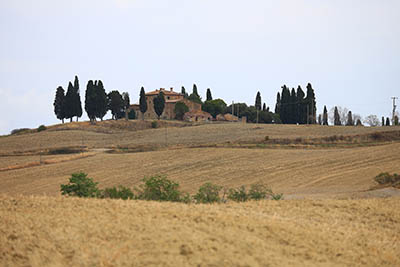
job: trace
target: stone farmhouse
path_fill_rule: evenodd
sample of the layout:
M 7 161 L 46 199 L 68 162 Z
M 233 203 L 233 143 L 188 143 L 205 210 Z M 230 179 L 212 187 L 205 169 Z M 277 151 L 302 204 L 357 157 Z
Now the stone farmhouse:
M 164 110 L 161 116 L 161 119 L 175 119 L 176 115 L 174 111 L 175 105 L 179 102 L 183 102 L 189 108 L 189 112 L 185 113 L 184 120 L 189 121 L 205 121 L 212 120 L 212 116 L 208 113 L 201 110 L 201 104 L 191 101 L 185 98 L 183 94 L 173 91 L 173 87 L 166 91 L 163 87 L 158 90 L 152 91 L 145 94 L 147 103 L 147 110 L 144 115 L 144 119 L 158 119 L 157 115 L 154 109 L 154 98 L 157 97 L 160 92 L 163 92 L 165 100 L 165 105 Z M 138 118 L 142 117 L 139 104 L 135 104 L 130 106 L 130 108 L 135 110 Z

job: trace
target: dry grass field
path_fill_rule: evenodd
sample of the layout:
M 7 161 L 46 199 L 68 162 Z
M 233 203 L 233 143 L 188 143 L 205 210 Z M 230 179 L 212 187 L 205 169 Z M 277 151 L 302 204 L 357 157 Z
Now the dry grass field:
M 12 197 L 0 195 L 0 266 L 7 266 L 400 266 L 400 198 L 352 200 L 306 200 L 262 201 L 239 204 L 194 205 L 137 201 L 81 199 L 54 197 Z
M 0 266 L 194 266 L 399 266 L 400 222 L 400 190 L 393 188 L 370 189 L 375 185 L 373 178 L 381 172 L 400 173 L 400 143 L 397 139 L 362 143 L 352 146 L 267 145 L 265 139 L 307 140 L 335 136 L 343 136 L 349 139 L 373 134 L 377 131 L 399 133 L 400 127 L 334 127 L 286 125 L 220 124 L 189 125 L 171 122 L 161 122 L 161 128 L 151 129 L 148 122 L 107 122 L 93 126 L 85 122 L 50 126 L 47 131 L 0 137 Z M 144 176 L 164 174 L 170 179 L 179 182 L 182 191 L 193 193 L 205 182 L 210 182 L 229 188 L 260 182 L 268 185 L 277 193 L 283 193 L 285 200 L 207 205 L 65 198 L 60 196 L 60 184 L 66 183 L 73 172 L 84 171 L 103 187 L 121 185 L 133 187 L 138 185 Z M 73 149 L 80 153 L 61 154 Z

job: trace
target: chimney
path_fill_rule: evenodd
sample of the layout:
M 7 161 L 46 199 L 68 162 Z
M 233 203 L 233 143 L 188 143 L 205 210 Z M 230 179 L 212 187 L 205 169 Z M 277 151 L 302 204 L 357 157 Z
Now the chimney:
M 170 91 L 172 92 L 173 91 L 173 87 L 170 87 Z

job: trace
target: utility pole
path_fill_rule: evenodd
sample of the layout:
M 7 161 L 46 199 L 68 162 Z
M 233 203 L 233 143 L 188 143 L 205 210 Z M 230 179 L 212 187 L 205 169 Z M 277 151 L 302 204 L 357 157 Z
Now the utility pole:
M 392 121 L 392 125 L 394 125 L 395 117 L 396 107 L 397 107 L 396 103 L 396 99 L 398 99 L 398 97 L 391 97 L 391 98 L 393 101 L 393 106 Z

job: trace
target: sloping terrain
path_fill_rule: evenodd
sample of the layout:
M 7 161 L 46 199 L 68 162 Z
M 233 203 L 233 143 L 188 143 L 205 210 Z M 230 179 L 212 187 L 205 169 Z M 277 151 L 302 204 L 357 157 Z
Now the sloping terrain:
M 399 198 L 362 200 L 312 200 L 262 201 L 238 204 L 234 203 L 210 205 L 194 205 L 137 201 L 83 199 L 54 197 L 19 197 L 0 196 L 0 266 L 7 266 L 400 266 L 400 203 Z

